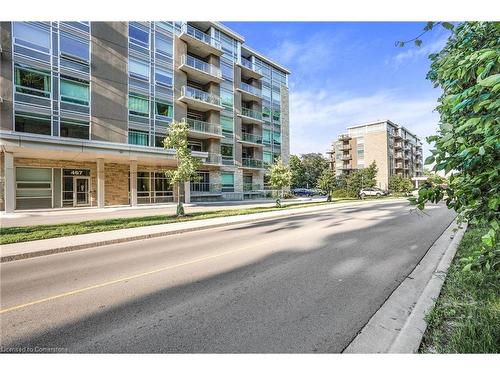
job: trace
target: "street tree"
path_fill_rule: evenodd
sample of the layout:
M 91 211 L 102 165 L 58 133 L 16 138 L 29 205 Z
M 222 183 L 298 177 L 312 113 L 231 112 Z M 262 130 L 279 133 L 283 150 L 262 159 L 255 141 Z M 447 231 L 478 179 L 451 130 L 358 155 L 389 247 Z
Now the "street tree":
M 271 186 L 275 189 L 280 191 L 280 195 L 276 200 L 276 207 L 281 207 L 281 200 L 284 196 L 284 189 L 289 187 L 291 182 L 291 172 L 289 167 L 282 162 L 281 158 L 277 158 L 275 162 L 273 163 L 269 169 L 269 179 Z
M 419 209 L 424 209 L 426 203 L 445 200 L 448 207 L 453 209 L 459 214 L 459 218 L 473 224 L 487 225 L 490 230 L 482 237 L 483 247 L 482 252 L 466 262 L 465 270 L 480 268 L 500 268 L 500 252 L 498 244 L 498 236 L 500 225 L 500 140 L 500 42 L 500 23 L 492 22 L 464 22 L 455 27 L 444 48 L 438 53 L 430 55 L 431 65 L 427 78 L 443 90 L 438 102 L 437 111 L 440 115 L 438 134 L 426 138 L 435 147 L 424 164 L 433 164 L 433 172 L 444 171 L 449 177 L 449 185 L 425 183 L 420 189 L 418 198 L 414 202 Z
M 378 170 L 375 160 L 366 168 L 363 168 L 355 171 L 348 175 L 346 179 L 346 190 L 351 197 L 356 197 L 359 195 L 359 191 L 364 188 L 367 188 L 376 186 L 376 177 Z
M 304 168 L 305 178 L 305 184 L 301 187 L 307 187 L 312 188 L 317 186 L 317 180 L 324 170 L 329 168 L 328 160 L 320 153 L 310 153 L 301 155 L 302 164 Z
M 337 186 L 337 179 L 334 172 L 328 168 L 329 169 L 325 169 L 318 179 L 317 184 L 317 188 L 318 188 L 326 192 L 327 192 L 327 201 L 330 202 L 332 198 L 332 192 Z
M 305 168 L 300 158 L 296 155 L 290 155 L 290 159 L 289 163 L 291 174 L 291 188 L 296 188 L 305 187 L 307 183 L 306 180 Z
M 180 191 L 181 186 L 186 182 L 192 181 L 197 179 L 197 171 L 201 164 L 200 160 L 192 156 L 190 148 L 188 146 L 188 138 L 189 126 L 184 122 L 173 122 L 169 124 L 168 130 L 168 134 L 164 140 L 164 147 L 167 149 L 175 149 L 175 157 L 177 164 L 177 168 L 173 170 L 167 170 L 165 173 L 171 184 L 177 186 L 177 216 L 184 216 L 184 209 Z
M 410 193 L 413 188 L 413 184 L 410 178 L 398 175 L 394 175 L 389 178 L 389 189 L 391 192 L 404 193 Z

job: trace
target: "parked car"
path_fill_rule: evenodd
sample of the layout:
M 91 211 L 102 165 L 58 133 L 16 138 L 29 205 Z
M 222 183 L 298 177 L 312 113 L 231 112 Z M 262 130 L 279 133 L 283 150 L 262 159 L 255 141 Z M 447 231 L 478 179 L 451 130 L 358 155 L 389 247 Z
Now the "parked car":
M 364 188 L 360 190 L 359 195 L 360 198 L 363 198 L 367 196 L 374 196 L 378 198 L 382 196 L 383 196 L 387 195 L 387 191 L 374 187 L 372 188 Z
M 295 188 L 297 189 L 293 189 L 292 192 L 295 196 L 305 196 L 310 197 L 314 195 L 314 191 L 310 190 L 312 189 L 300 188 Z

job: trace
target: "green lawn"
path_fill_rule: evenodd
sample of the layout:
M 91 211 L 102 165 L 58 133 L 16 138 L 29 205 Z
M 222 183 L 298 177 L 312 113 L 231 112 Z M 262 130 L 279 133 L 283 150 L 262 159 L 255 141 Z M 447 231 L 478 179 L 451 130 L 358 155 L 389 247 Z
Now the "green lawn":
M 484 228 L 470 226 L 467 231 L 458 249 L 457 254 L 451 265 L 442 290 L 435 307 L 427 317 L 428 327 L 425 333 L 420 349 L 420 353 L 500 353 L 500 272 L 489 271 L 465 273 L 461 271 L 463 267 L 458 259 L 471 253 L 481 245 L 481 236 L 488 231 Z
M 347 199 L 340 199 L 333 202 L 311 202 L 290 204 L 281 208 L 271 207 L 257 207 L 241 209 L 230 209 L 206 212 L 189 213 L 189 208 L 186 208 L 187 214 L 183 217 L 177 217 L 174 215 L 163 215 L 102 220 L 85 221 L 76 223 L 14 227 L 10 227 L 0 228 L 0 244 L 7 244 L 82 234 L 154 225 L 205 219 L 228 216 L 232 216 L 296 208 L 318 205 L 333 204 L 342 201 L 350 201 Z

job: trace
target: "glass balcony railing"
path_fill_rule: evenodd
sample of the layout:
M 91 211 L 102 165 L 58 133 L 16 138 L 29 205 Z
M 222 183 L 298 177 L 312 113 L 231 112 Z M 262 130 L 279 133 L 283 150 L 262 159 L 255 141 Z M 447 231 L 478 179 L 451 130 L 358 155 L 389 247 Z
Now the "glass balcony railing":
M 182 86 L 181 91 L 181 96 L 189 97 L 190 98 L 210 104 L 218 106 L 221 106 L 221 100 L 219 96 L 201 90 L 188 86 Z
M 222 164 L 221 163 L 221 158 L 222 160 L 221 154 L 213 153 L 208 153 L 208 155 L 206 159 L 205 164 L 218 165 Z
M 255 191 L 262 190 L 262 185 L 258 184 L 250 183 L 244 183 L 243 186 L 243 191 Z
M 188 118 L 182 120 L 187 123 L 189 127 L 190 130 L 199 132 L 208 133 L 221 136 L 222 135 L 221 128 L 218 124 L 205 122 L 203 121 Z
M 222 157 L 222 165 L 234 165 L 234 159 L 233 157 L 223 156 Z
M 209 35 L 201 31 L 186 23 L 184 23 L 181 29 L 181 33 L 184 33 L 192 37 L 213 47 L 219 50 L 223 50 L 220 42 L 213 38 Z
M 241 115 L 255 119 L 260 120 L 262 120 L 262 114 L 260 111 L 256 111 L 248 108 L 242 107 L 241 111 Z
M 261 160 L 250 158 L 242 158 L 242 166 L 252 168 L 264 168 L 263 163 L 263 161 Z
M 221 193 L 222 189 L 222 188 L 221 184 L 208 183 L 202 182 L 191 182 L 190 186 L 192 195 L 200 195 L 214 193 Z
M 241 140 L 247 142 L 255 143 L 258 144 L 262 144 L 262 136 L 261 136 L 254 134 L 242 132 L 242 135 Z
M 261 97 L 262 95 L 261 89 L 258 89 L 260 88 L 248 84 L 244 82 L 241 82 L 240 84 L 240 88 L 244 91 L 256 96 Z
M 262 74 L 262 72 L 261 68 L 257 66 L 249 60 L 244 58 L 241 58 L 241 65 L 242 65 L 251 70 L 260 74 Z
M 217 67 L 204 61 L 188 55 L 182 55 L 181 60 L 181 64 L 189 66 L 195 69 L 203 72 L 215 77 L 220 78 L 222 77 L 220 68 Z

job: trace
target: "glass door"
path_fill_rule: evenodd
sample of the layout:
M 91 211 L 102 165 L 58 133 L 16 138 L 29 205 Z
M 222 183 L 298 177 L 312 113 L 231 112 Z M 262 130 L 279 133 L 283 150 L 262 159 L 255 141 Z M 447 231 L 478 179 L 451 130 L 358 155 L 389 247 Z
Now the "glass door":
M 89 179 L 87 178 L 78 177 L 74 177 L 75 198 L 75 202 L 74 202 L 76 206 L 88 205 L 89 203 Z

